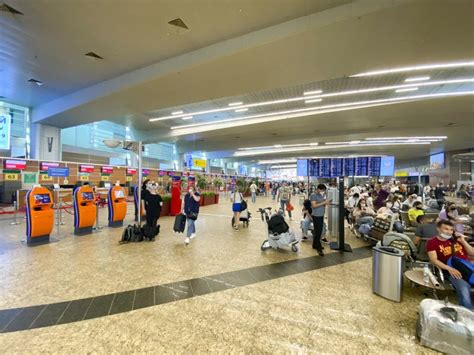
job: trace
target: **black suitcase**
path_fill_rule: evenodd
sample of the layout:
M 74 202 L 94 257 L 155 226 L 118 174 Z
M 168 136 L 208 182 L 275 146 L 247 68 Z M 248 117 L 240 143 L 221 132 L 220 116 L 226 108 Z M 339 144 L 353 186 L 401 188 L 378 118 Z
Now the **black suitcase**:
M 185 229 L 186 221 L 186 216 L 183 214 L 178 214 L 175 219 L 174 226 L 173 228 L 174 232 L 183 233 Z

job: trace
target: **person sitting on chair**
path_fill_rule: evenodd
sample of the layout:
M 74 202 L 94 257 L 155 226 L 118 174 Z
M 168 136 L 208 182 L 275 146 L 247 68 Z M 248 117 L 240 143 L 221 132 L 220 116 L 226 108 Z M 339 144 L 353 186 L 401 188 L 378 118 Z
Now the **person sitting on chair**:
M 418 201 L 417 201 L 413 203 L 413 207 L 409 209 L 408 214 L 409 219 L 411 226 L 416 227 L 417 225 L 417 217 L 421 215 L 424 215 L 425 213 L 423 209 L 423 205 L 422 202 Z
M 435 217 L 429 217 L 425 215 L 419 215 L 417 218 L 417 222 L 418 226 L 415 231 L 414 245 L 419 246 L 421 240 L 428 240 L 438 235 Z
M 452 257 L 462 263 L 470 263 L 469 256 L 474 257 L 474 248 L 467 243 L 465 235 L 455 232 L 453 222 L 442 220 L 437 223 L 438 235 L 434 238 L 430 239 L 427 244 L 427 250 L 430 261 L 433 265 L 439 268 L 448 276 L 451 283 L 455 289 L 458 296 L 459 304 L 473 311 L 473 306 L 470 293 L 471 287 L 468 281 L 463 278 L 463 273 L 455 267 L 447 265 L 453 261 Z M 471 268 L 472 271 L 472 263 Z
M 375 211 L 371 208 L 367 206 L 365 199 L 360 199 L 358 202 L 356 207 L 352 213 L 357 225 L 366 224 L 373 225 L 374 221 L 374 216 L 376 215 Z

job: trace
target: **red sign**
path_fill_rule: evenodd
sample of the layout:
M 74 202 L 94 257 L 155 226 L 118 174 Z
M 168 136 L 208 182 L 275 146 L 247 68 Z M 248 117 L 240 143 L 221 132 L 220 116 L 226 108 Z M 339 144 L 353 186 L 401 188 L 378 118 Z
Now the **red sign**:
M 137 169 L 135 168 L 127 168 L 126 173 L 128 175 L 136 175 L 137 171 Z
M 101 167 L 101 173 L 106 174 L 112 174 L 113 172 L 113 167 L 109 166 L 105 166 Z
M 4 169 L 19 170 L 25 170 L 26 168 L 26 161 L 14 160 L 5 160 L 4 163 Z
M 60 165 L 59 163 L 55 163 L 41 162 L 40 165 L 40 171 L 48 171 L 49 168 L 53 168 L 61 166 Z
M 92 165 L 80 165 L 79 168 L 79 172 L 82 173 L 93 173 L 94 171 L 94 166 Z

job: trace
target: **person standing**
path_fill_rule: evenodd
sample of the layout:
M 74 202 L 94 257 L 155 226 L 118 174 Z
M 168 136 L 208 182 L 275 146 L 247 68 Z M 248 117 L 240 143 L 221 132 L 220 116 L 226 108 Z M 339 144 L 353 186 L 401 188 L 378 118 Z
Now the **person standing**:
M 285 211 L 287 210 L 288 204 L 290 204 L 291 198 L 291 189 L 286 182 L 283 182 L 283 184 L 278 190 L 278 194 L 277 199 L 280 203 L 280 206 L 283 211 L 283 215 L 285 215 Z M 290 210 L 288 210 L 288 214 L 291 221 L 292 219 L 292 215 Z
M 254 183 L 256 182 L 252 182 L 251 186 L 250 184 L 251 199 L 254 204 L 256 201 L 257 189 L 258 189 L 256 184 Z
M 146 214 L 146 226 L 148 227 L 146 230 L 146 236 L 149 240 L 154 241 L 156 236 L 159 232 L 158 225 L 158 220 L 161 214 L 161 211 L 163 204 L 162 198 L 158 192 L 158 184 L 153 181 L 147 184 L 147 189 L 148 193 L 144 195 L 144 202 Z
M 242 208 L 243 196 L 240 192 L 238 187 L 236 186 L 233 193 L 231 197 L 232 206 L 232 210 L 234 214 L 234 224 L 233 226 L 235 230 L 239 230 L 240 219 L 240 215 L 242 211 Z
M 184 196 L 183 211 L 186 217 L 187 231 L 186 237 L 184 242 L 187 246 L 190 242 L 190 240 L 196 238 L 196 230 L 195 223 L 198 217 L 201 197 L 198 189 L 196 186 L 196 191 L 191 187 L 190 187 L 187 194 Z
M 316 189 L 316 192 L 310 196 L 312 214 L 313 224 L 313 249 L 317 250 L 317 251 L 320 256 L 324 256 L 323 249 L 321 242 L 321 237 L 323 229 L 324 223 L 324 218 L 326 206 L 332 202 L 326 199 L 325 192 L 326 194 L 326 186 L 323 184 L 319 184 Z

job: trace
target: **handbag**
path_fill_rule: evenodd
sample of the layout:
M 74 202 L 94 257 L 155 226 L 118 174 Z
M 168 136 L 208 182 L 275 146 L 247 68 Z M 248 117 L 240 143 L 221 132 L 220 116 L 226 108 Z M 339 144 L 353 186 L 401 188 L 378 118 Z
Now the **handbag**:
M 289 213 L 290 212 L 294 210 L 294 206 L 289 202 L 288 201 L 286 209 Z
M 190 212 L 185 216 L 188 218 L 195 221 L 195 219 L 196 221 L 198 217 L 198 213 L 194 212 Z
M 246 201 L 242 199 L 240 210 L 241 212 L 247 209 L 248 206 Z
M 448 266 L 452 267 L 459 271 L 462 275 L 462 279 L 464 280 L 472 286 L 474 286 L 474 265 L 470 261 L 462 259 L 456 256 L 455 246 L 456 240 L 452 240 L 451 247 L 452 255 L 447 262 Z

